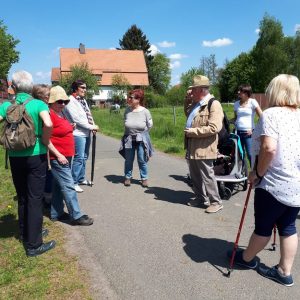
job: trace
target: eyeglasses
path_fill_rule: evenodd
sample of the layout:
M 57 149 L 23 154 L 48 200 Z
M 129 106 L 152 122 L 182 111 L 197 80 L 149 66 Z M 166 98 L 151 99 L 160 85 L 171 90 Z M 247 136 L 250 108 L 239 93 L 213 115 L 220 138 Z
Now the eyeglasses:
M 86 90 L 88 88 L 84 86 L 79 86 L 80 89 Z
M 55 103 L 62 105 L 62 104 L 66 105 L 71 101 L 69 100 L 57 100 Z

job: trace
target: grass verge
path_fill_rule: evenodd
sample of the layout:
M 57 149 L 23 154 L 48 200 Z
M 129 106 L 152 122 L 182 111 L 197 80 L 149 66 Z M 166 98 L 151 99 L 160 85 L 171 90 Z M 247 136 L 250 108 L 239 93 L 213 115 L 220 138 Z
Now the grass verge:
M 4 169 L 4 152 L 1 148 L 0 153 L 0 176 L 1 180 L 0 191 L 0 299 L 92 299 L 88 289 L 87 273 L 79 266 L 77 258 L 66 253 L 63 247 L 64 241 L 64 232 L 62 227 L 55 223 L 52 223 L 48 218 L 44 218 L 44 227 L 49 228 L 49 236 L 46 240 L 53 239 L 57 241 L 57 245 L 55 249 L 36 258 L 27 258 L 22 244 L 18 241 L 17 204 L 14 200 L 15 192 L 11 178 L 10 171 Z

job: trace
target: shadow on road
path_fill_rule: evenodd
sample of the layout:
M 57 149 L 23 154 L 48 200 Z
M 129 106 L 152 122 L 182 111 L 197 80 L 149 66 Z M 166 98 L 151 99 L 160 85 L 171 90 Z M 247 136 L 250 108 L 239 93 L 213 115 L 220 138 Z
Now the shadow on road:
M 18 222 L 14 214 L 9 214 L 2 216 L 0 219 L 0 238 L 18 237 Z
M 114 184 L 123 184 L 124 182 L 124 176 L 116 175 L 106 175 L 104 176 L 107 180 L 108 181 Z M 134 184 L 140 184 L 140 181 L 135 179 L 131 179 L 131 183 Z
M 190 234 L 185 234 L 182 238 L 183 243 L 185 244 L 183 248 L 187 255 L 194 261 L 198 263 L 207 262 L 217 269 L 220 272 L 224 275 L 227 273 L 227 269 L 229 266 L 229 260 L 227 257 L 227 250 L 233 249 L 234 243 L 215 238 L 204 238 L 200 237 Z M 220 269 L 224 268 L 225 270 Z
M 159 187 L 150 187 L 144 192 L 150 194 L 154 194 L 155 198 L 154 199 L 173 203 L 186 205 L 189 200 L 193 197 L 194 197 L 194 193 L 185 191 L 176 191 L 171 189 Z

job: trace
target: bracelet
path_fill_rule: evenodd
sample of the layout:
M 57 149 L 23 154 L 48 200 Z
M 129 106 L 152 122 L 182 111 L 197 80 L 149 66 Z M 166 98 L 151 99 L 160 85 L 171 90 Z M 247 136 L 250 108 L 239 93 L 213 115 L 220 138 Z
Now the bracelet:
M 260 180 L 264 177 L 262 176 L 261 176 L 258 174 L 257 167 L 255 171 L 256 173 L 256 177 L 260 179 Z

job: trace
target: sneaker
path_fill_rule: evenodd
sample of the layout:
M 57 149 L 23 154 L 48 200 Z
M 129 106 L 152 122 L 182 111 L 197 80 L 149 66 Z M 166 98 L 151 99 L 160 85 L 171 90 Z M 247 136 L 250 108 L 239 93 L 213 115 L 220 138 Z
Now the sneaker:
M 44 238 L 48 236 L 49 232 L 49 230 L 45 228 L 43 229 L 42 230 L 42 237 Z M 20 242 L 24 242 L 24 236 L 21 234 L 20 233 L 19 240 Z
M 284 276 L 286 275 L 281 274 L 279 270 L 278 269 L 278 265 L 271 268 L 261 264 L 258 268 L 257 272 L 261 275 L 265 277 L 275 281 L 283 285 L 288 286 L 288 287 L 293 286 L 294 282 L 293 281 L 292 275 Z
M 79 183 L 79 185 L 85 185 L 90 186 L 91 184 L 91 182 L 87 180 L 83 180 L 85 181 Z
M 26 255 L 29 257 L 34 257 L 42 254 L 54 248 L 56 244 L 56 243 L 53 239 L 52 241 L 45 243 L 43 243 L 40 247 L 33 249 L 26 249 Z
M 147 188 L 148 186 L 148 181 L 149 180 L 145 179 L 141 181 L 142 187 L 143 187 Z
M 129 178 L 125 178 L 124 185 L 124 186 L 128 186 L 127 187 L 131 185 L 131 179 Z
M 78 185 L 73 186 L 75 187 L 75 191 L 78 193 L 82 193 L 84 190 Z
M 248 269 L 256 269 L 258 264 L 257 260 L 255 258 L 248 262 L 243 259 L 243 254 L 244 250 L 238 249 L 237 250 L 234 258 L 234 262 L 235 264 Z M 234 250 L 229 250 L 227 253 L 228 258 L 231 259 L 233 251 Z
M 195 198 L 196 199 L 193 199 L 187 202 L 187 205 L 191 207 L 199 207 L 200 205 L 201 204 L 199 199 Z
M 210 204 L 210 206 L 206 208 L 205 212 L 208 213 L 215 213 L 222 209 L 223 207 L 223 205 L 221 204 L 217 204 L 218 203 L 214 204 Z
M 72 225 L 87 226 L 92 225 L 94 220 L 88 216 L 86 215 L 85 215 L 81 216 L 81 217 L 77 219 L 72 221 Z

